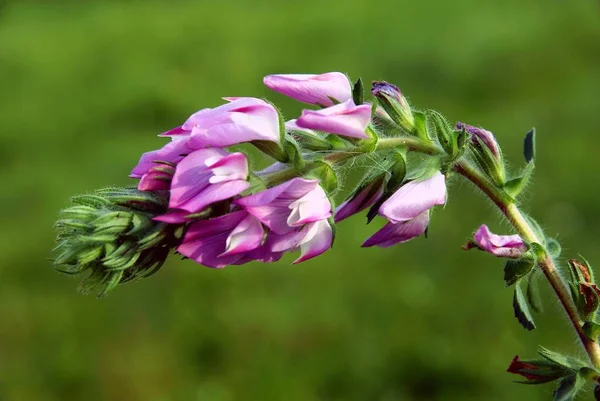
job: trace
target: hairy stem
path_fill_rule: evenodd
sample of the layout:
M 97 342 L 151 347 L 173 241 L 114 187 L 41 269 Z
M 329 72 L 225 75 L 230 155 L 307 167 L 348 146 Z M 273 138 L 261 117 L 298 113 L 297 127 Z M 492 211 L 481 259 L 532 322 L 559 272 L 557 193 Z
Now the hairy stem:
M 474 184 L 486 194 L 498 207 L 524 240 L 537 243 L 543 246 L 543 239 L 539 238 L 531 224 L 525 217 L 513 200 L 505 194 L 467 162 L 463 161 L 454 166 L 456 171 Z M 598 343 L 589 339 L 584 332 L 583 327 L 584 322 L 580 317 L 576 306 L 573 301 L 568 288 L 553 261 L 546 250 L 545 256 L 538 259 L 538 266 L 548 281 L 566 313 L 580 340 L 594 366 L 600 367 L 600 347 Z

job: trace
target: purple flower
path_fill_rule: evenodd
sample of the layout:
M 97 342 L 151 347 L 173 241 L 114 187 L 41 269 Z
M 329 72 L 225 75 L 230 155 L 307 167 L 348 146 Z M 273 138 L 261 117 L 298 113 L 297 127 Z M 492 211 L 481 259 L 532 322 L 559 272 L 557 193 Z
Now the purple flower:
M 352 98 L 352 90 L 347 76 L 339 72 L 331 72 L 318 75 L 308 74 L 293 74 L 271 75 L 266 76 L 263 81 L 267 87 L 301 102 L 317 105 L 326 106 L 333 106 L 332 98 L 338 102 L 344 102 Z
M 296 122 L 297 126 L 304 128 L 350 137 L 367 139 L 369 136 L 365 132 L 371 117 L 371 105 L 367 104 L 356 106 L 351 99 L 343 103 L 320 110 L 303 110 L 301 117 Z
M 364 242 L 363 247 L 377 246 L 382 247 L 387 247 L 410 240 L 425 233 L 429 223 L 429 211 L 433 206 L 446 204 L 446 193 L 445 176 L 438 172 L 431 177 L 424 180 L 412 181 L 404 185 L 381 205 L 378 212 L 390 222 Z
M 376 81 L 372 83 L 372 87 L 371 92 L 373 96 L 378 97 L 386 97 L 392 99 L 398 103 L 403 107 L 409 107 L 408 103 L 397 86 L 387 82 L 383 81 Z
M 519 235 L 497 235 L 492 233 L 486 225 L 481 225 L 474 235 L 474 243 L 467 245 L 467 249 L 470 247 L 476 247 L 499 257 L 520 258 L 523 252 L 527 251 L 527 246 Z
M 371 206 L 380 199 L 383 194 L 387 180 L 385 175 L 381 175 L 366 185 L 359 187 L 357 191 L 345 201 L 336 209 L 335 216 L 335 222 L 337 223 Z
M 260 221 L 271 230 L 267 237 L 266 243 L 271 251 L 275 253 L 294 250 L 300 247 L 301 255 L 294 263 L 299 263 L 321 254 L 331 247 L 333 239 L 333 231 L 327 219 L 331 216 L 331 205 L 318 180 L 311 180 L 300 178 L 295 178 L 284 183 L 256 194 L 236 199 L 233 204 L 239 205 Z
M 206 220 L 200 220 L 190 224 L 187 230 L 181 245 L 176 249 L 183 255 L 199 263 L 209 267 L 220 268 L 234 264 L 243 264 L 253 260 L 259 260 L 265 262 L 275 261 L 281 259 L 281 253 L 277 254 L 269 252 L 262 245 L 264 233 L 264 229 L 259 220 L 241 209 L 222 216 Z
M 170 188 L 169 213 L 154 219 L 157 220 L 172 223 L 184 222 L 187 215 L 199 212 L 211 204 L 235 197 L 247 189 L 250 185 L 247 181 L 248 173 L 248 162 L 246 156 L 241 153 L 229 153 L 221 149 L 209 148 L 195 151 L 186 157 L 177 165 Z
M 491 132 L 484 129 L 459 122 L 456 126 L 457 130 L 464 130 L 468 133 L 479 138 L 497 158 L 500 157 L 500 152 L 499 147 L 496 141 L 494 136 Z
M 165 136 L 177 136 L 182 135 L 190 137 L 187 146 L 193 149 L 197 149 L 209 147 L 225 147 L 245 142 L 258 140 L 276 142 L 280 141 L 279 122 L 279 115 L 276 109 L 269 103 L 261 99 L 244 97 L 224 98 L 230 102 L 212 109 L 208 108 L 194 113 L 183 125 L 163 134 Z

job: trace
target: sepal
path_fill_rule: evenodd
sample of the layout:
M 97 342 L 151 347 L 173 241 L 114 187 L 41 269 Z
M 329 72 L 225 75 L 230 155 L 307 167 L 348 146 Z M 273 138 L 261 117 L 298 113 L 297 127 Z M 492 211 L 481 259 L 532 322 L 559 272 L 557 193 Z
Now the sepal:
M 364 103 L 364 87 L 362 79 L 359 77 L 355 83 L 354 83 L 352 91 L 352 96 L 353 100 L 356 105 L 360 105 Z
M 312 161 L 312 167 L 304 176 L 305 178 L 314 179 L 318 179 L 322 188 L 323 188 L 328 195 L 334 192 L 338 187 L 338 181 L 337 176 L 332 166 L 328 163 L 324 161 Z

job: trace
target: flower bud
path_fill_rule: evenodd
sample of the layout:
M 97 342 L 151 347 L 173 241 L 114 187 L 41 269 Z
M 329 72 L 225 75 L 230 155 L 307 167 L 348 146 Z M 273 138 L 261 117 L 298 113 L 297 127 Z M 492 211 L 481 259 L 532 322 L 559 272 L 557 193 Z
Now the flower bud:
M 392 120 L 406 131 L 412 133 L 415 128 L 415 123 L 411 108 L 406 98 L 403 96 L 398 87 L 384 81 L 377 81 L 372 84 L 371 94 L 376 98 Z
M 70 274 L 79 274 L 87 271 L 91 273 L 81 282 L 80 291 L 87 293 L 98 290 L 100 296 L 104 295 L 118 284 L 130 280 L 149 276 L 160 268 L 170 252 L 178 243 L 179 227 L 153 221 L 153 217 L 164 212 L 168 201 L 160 192 L 156 193 L 140 191 L 136 189 L 112 189 L 108 188 L 89 195 L 83 195 L 72 198 L 74 205 L 62 211 L 60 220 L 56 223 L 57 235 L 54 263 L 57 270 Z

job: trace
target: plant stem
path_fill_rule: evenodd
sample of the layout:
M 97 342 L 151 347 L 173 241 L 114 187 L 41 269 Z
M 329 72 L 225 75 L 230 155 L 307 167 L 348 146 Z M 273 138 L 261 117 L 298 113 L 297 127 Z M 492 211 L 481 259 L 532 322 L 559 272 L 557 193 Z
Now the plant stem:
M 456 171 L 474 184 L 486 194 L 498 207 L 524 240 L 528 242 L 543 245 L 543 239 L 538 237 L 530 222 L 527 220 L 514 201 L 482 175 L 466 161 L 462 161 L 455 166 Z M 538 259 L 538 265 L 555 293 L 567 315 L 590 359 L 594 366 L 600 367 L 600 347 L 598 343 L 589 339 L 583 329 L 584 322 L 580 317 L 576 306 L 573 301 L 566 283 L 560 274 L 552 259 L 548 256 L 548 252 L 545 248 L 544 257 Z
M 376 148 L 370 152 L 360 149 L 360 147 L 333 151 L 325 156 L 323 159 L 331 164 L 340 164 L 345 162 L 350 159 L 369 153 L 373 153 L 400 147 L 405 147 L 411 151 L 432 155 L 444 153 L 442 149 L 434 144 L 426 142 L 418 138 L 402 136 L 402 137 L 380 138 L 377 143 Z M 296 177 L 302 176 L 305 172 L 310 170 L 313 166 L 309 160 L 303 169 L 299 170 L 292 166 L 280 170 L 266 175 L 262 177 L 264 181 L 267 181 L 269 186 L 272 186 Z

